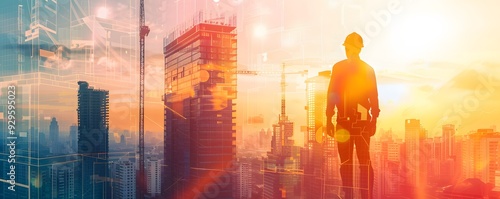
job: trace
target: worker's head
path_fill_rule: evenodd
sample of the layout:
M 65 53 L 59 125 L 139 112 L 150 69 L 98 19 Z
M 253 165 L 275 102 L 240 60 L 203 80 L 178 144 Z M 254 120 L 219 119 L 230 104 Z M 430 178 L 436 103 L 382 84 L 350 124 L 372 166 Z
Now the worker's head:
M 359 58 L 359 55 L 363 46 L 363 40 L 361 36 L 355 32 L 353 32 L 347 36 L 343 44 L 345 47 L 346 57 L 349 59 L 354 59 Z

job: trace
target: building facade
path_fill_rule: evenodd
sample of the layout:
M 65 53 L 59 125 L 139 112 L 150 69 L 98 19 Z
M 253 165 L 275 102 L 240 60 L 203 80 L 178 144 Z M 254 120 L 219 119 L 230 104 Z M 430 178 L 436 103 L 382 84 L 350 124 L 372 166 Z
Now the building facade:
M 252 198 L 252 166 L 251 162 L 245 162 L 239 162 L 236 172 L 235 193 L 235 198 L 248 199 Z
M 136 199 L 136 171 L 135 166 L 133 162 L 126 160 L 118 161 L 115 166 L 115 177 L 116 181 L 113 192 L 113 198 L 118 199 Z
M 56 164 L 52 166 L 52 190 L 56 190 L 53 194 L 52 198 L 64 198 L 71 199 L 75 198 L 75 194 L 74 196 L 75 190 L 75 168 L 67 165 L 65 165 Z
M 157 158 L 148 158 L 145 163 L 146 168 L 147 186 L 147 194 L 153 197 L 159 196 L 161 193 L 161 165 L 162 161 Z
M 490 183 L 496 186 L 498 186 L 496 179 L 500 170 L 500 133 L 496 132 L 492 129 L 478 129 L 477 131 L 467 136 L 470 138 L 467 140 L 468 144 L 462 152 L 464 164 L 462 166 L 464 169 L 464 173 L 463 177 L 468 178 L 476 178 L 480 179 L 486 183 Z

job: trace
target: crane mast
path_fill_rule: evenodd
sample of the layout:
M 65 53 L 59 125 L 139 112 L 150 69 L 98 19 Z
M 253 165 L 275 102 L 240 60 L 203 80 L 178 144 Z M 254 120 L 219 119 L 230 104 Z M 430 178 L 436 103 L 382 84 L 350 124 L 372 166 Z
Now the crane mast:
M 285 97 L 286 89 L 286 75 L 293 74 L 297 74 L 306 75 L 308 72 L 308 70 L 299 71 L 293 72 L 285 72 L 285 63 L 283 63 L 282 66 L 282 70 L 280 71 L 262 71 L 244 70 L 230 71 L 230 73 L 240 74 L 245 75 L 255 75 L 276 74 L 280 74 L 281 76 L 281 81 L 280 85 L 281 89 L 281 113 L 279 119 L 280 123 L 283 122 L 287 121 L 286 112 L 286 95 Z
M 286 89 L 285 72 L 285 65 L 283 62 L 282 66 L 281 81 L 281 114 L 280 123 L 285 121 L 287 120 L 286 115 L 286 108 L 285 95 Z
M 144 87 L 145 53 L 145 37 L 149 34 L 150 30 L 148 26 L 145 25 L 145 21 L 144 0 L 140 0 L 140 11 L 139 32 L 140 36 L 139 40 L 140 50 L 140 80 L 139 85 L 140 83 L 139 100 L 139 172 L 137 180 L 138 181 L 137 186 L 137 193 L 139 199 L 143 199 L 146 192 L 146 184 L 144 152 Z

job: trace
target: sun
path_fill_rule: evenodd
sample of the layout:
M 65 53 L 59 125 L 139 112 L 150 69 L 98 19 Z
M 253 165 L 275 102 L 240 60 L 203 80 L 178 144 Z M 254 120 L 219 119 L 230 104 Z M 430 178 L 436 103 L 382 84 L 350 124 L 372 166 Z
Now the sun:
M 99 18 L 107 19 L 108 18 L 110 13 L 109 14 L 109 9 L 106 7 L 102 7 L 98 8 L 98 9 L 96 13 L 96 16 Z
M 263 24 L 257 24 L 254 26 L 254 30 L 253 32 L 255 37 L 261 38 L 265 36 L 267 33 L 267 29 L 265 25 Z
M 391 48 L 393 48 L 393 52 L 396 52 L 396 57 L 407 59 L 420 59 L 428 56 L 436 50 L 438 50 L 443 43 L 442 41 L 448 37 L 445 33 L 448 25 L 442 16 L 435 14 L 424 14 L 420 15 L 415 15 L 402 18 L 398 23 L 393 26 L 390 36 L 391 44 Z

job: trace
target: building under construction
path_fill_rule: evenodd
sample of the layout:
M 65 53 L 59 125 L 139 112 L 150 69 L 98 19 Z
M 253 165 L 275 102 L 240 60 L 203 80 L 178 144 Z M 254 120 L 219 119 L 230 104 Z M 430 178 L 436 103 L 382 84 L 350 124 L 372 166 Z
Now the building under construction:
M 279 116 L 279 121 L 277 124 L 273 124 L 273 133 L 271 143 L 271 151 L 268 152 L 267 157 L 264 161 L 264 178 L 263 199 L 288 198 L 292 199 L 297 198 L 302 198 L 301 189 L 302 176 L 303 172 L 300 167 L 301 151 L 301 147 L 297 146 L 294 146 L 294 140 L 292 139 L 294 131 L 294 123 L 287 118 L 286 111 L 286 101 L 285 97 L 286 89 L 286 83 L 285 78 L 286 74 L 299 74 L 303 72 L 285 73 L 285 65 L 283 64 L 281 75 L 281 113 Z
M 164 39 L 165 73 L 165 82 L 164 103 L 165 107 L 164 140 L 165 167 L 162 185 L 165 198 L 192 198 L 196 197 L 227 198 L 233 198 L 233 194 L 230 170 L 236 155 L 235 136 L 235 125 L 236 113 L 234 99 L 236 99 L 236 75 L 233 71 L 237 70 L 237 61 L 236 18 L 232 16 L 211 15 L 207 13 L 201 12 L 188 22 L 181 25 Z

